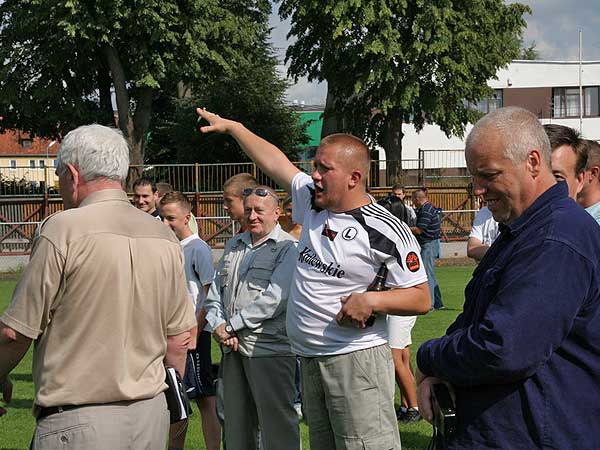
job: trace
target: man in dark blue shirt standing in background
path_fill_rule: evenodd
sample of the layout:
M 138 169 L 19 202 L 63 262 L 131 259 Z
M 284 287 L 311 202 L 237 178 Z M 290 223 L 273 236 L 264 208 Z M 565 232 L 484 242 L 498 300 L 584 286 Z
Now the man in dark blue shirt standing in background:
M 438 253 L 438 241 L 441 236 L 441 224 L 439 212 L 429 201 L 426 190 L 423 187 L 413 192 L 412 199 L 416 214 L 416 225 L 410 228 L 415 235 L 417 240 L 421 247 L 421 254 L 427 275 L 430 293 L 432 300 L 432 309 L 445 309 L 442 302 L 441 293 L 435 276 L 434 265 L 434 261 Z
M 431 385 L 442 380 L 453 386 L 456 396 L 457 432 L 450 442 L 449 449 L 597 449 L 600 423 L 600 229 L 592 218 L 568 196 L 566 182 L 556 183 L 551 171 L 549 142 L 536 117 L 524 109 L 512 107 L 501 109 L 487 115 L 475 125 L 466 142 L 466 161 L 473 178 L 475 195 L 482 195 L 494 217 L 500 224 L 501 233 L 483 258 L 466 288 L 464 309 L 443 337 L 425 342 L 417 353 L 420 414 L 431 420 Z

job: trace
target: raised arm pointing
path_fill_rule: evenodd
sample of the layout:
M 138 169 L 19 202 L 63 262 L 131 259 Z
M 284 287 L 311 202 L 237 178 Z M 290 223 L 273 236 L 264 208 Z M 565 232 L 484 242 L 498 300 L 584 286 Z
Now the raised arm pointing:
M 291 192 L 291 182 L 293 178 L 300 170 L 291 163 L 287 157 L 279 148 L 253 133 L 242 124 L 231 120 L 225 119 L 202 108 L 197 108 L 198 115 L 210 123 L 209 125 L 201 127 L 200 132 L 205 133 L 216 132 L 231 135 L 238 143 L 244 152 L 270 177 L 280 186 L 288 192 Z

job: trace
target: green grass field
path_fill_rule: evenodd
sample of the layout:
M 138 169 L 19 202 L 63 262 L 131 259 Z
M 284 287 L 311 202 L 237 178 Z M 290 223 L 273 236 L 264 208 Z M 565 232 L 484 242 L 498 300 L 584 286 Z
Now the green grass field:
M 8 409 L 8 414 L 0 418 L 0 449 L 28 449 L 35 422 L 31 414 L 33 399 L 33 387 L 31 375 L 31 350 L 11 375 L 15 387 L 13 400 Z M 446 309 L 432 312 L 418 319 L 412 335 L 413 342 L 412 349 L 413 364 L 416 350 L 421 343 L 431 338 L 441 335 L 462 309 L 464 288 L 470 277 L 474 267 L 438 267 L 436 271 Z M 431 426 L 424 421 L 411 425 L 399 424 L 403 450 L 419 450 L 426 449 L 431 438 Z M 199 415 L 195 406 L 186 443 L 186 449 L 205 449 L 201 433 Z M 0 281 L 0 311 L 5 311 L 16 283 L 15 281 Z M 302 422 L 301 427 L 303 449 L 309 449 L 307 426 Z M 220 351 L 213 344 L 213 357 L 216 358 Z

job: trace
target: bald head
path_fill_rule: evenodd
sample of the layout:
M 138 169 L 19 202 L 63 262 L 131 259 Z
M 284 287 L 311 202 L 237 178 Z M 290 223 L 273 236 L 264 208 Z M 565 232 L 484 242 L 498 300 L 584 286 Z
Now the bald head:
M 466 141 L 466 147 L 467 151 L 477 143 L 480 143 L 493 137 L 500 140 L 503 144 L 505 157 L 516 163 L 525 161 L 530 150 L 536 148 L 545 164 L 550 168 L 550 144 L 547 136 L 537 117 L 529 111 L 518 107 L 505 107 L 497 110 L 486 115 L 475 124 Z
M 363 140 L 350 134 L 342 133 L 336 133 L 323 138 L 319 147 L 322 148 L 331 146 L 337 148 L 337 153 L 336 155 L 338 159 L 348 171 L 359 170 L 362 175 L 362 183 L 365 184 L 370 167 L 370 161 L 369 150 Z

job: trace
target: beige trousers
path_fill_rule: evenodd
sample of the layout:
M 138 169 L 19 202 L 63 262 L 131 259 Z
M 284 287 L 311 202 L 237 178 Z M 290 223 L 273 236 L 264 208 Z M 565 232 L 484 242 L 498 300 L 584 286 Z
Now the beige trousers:
M 33 442 L 34 450 L 155 450 L 164 450 L 167 440 L 169 424 L 169 415 L 164 394 L 161 393 L 153 399 L 117 402 L 104 405 L 92 406 L 84 406 L 48 416 L 38 421 L 35 431 Z
M 311 358 L 301 357 L 303 410 L 309 428 L 310 450 L 400 450 L 400 436 L 394 406 L 394 394 L 395 388 L 393 360 L 388 344 L 346 354 Z

